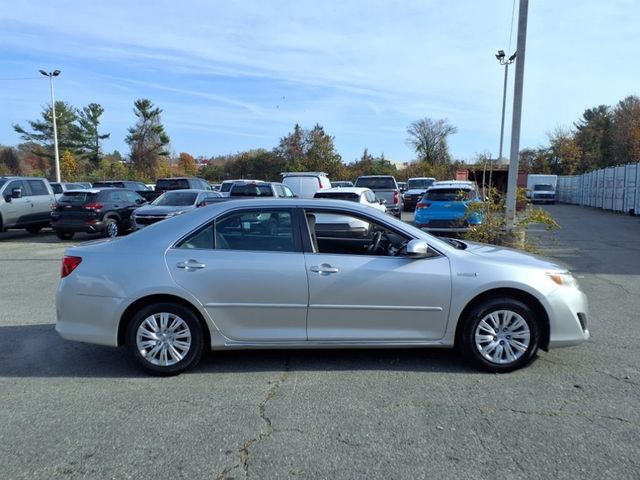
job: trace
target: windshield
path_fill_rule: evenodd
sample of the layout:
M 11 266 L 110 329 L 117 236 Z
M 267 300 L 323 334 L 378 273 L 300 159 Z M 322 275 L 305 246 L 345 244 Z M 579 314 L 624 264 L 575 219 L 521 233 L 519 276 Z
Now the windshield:
M 360 198 L 358 194 L 354 193 L 342 192 L 319 192 L 314 195 L 314 198 L 319 198 L 338 199 L 351 201 L 358 202 Z
M 429 190 L 425 193 L 423 198 L 426 200 L 437 201 L 456 201 L 471 200 L 473 197 L 473 191 L 469 189 L 455 188 L 438 188 Z
M 362 177 L 357 179 L 355 187 L 360 187 L 369 188 L 373 190 L 378 189 L 396 189 L 397 187 L 395 181 L 393 177 Z
M 414 180 L 409 180 L 407 183 L 407 189 L 411 190 L 412 189 L 419 189 L 423 188 L 425 189 L 429 187 L 434 183 L 434 179 L 412 179 Z
M 100 182 L 95 182 L 93 183 L 93 187 L 109 187 L 124 188 L 124 186 L 123 182 L 116 182 L 102 181 L 98 181 Z
M 534 186 L 534 191 L 553 191 L 554 189 L 552 185 L 548 184 L 538 184 Z
M 179 190 L 177 191 L 173 191 L 167 192 L 163 194 L 151 203 L 152 205 L 163 206 L 189 206 L 194 204 L 198 195 L 197 193 L 193 192 L 184 192 Z

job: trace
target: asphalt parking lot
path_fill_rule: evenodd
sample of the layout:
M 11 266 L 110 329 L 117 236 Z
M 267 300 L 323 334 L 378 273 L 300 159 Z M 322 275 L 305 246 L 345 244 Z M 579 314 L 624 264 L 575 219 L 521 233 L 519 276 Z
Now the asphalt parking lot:
M 172 478 L 368 478 L 640 479 L 640 245 L 640 219 L 577 206 L 557 205 L 546 207 L 564 228 L 551 233 L 535 227 L 529 233 L 543 252 L 571 266 L 589 297 L 591 341 L 580 346 L 540 353 L 536 362 L 524 369 L 504 376 L 473 371 L 451 350 L 238 351 L 209 354 L 197 368 L 176 378 L 151 378 L 140 372 L 122 350 L 64 341 L 56 335 L 54 296 L 65 246 L 92 238 L 81 235 L 65 243 L 46 231 L 34 237 L 22 232 L 0 233 L 0 405 L 0 478 Z

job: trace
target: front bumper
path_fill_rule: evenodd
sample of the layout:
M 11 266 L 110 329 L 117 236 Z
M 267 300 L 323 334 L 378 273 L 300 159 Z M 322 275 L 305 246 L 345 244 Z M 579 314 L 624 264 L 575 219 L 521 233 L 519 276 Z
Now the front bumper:
M 549 348 L 577 345 L 589 339 L 590 335 L 588 328 L 589 317 L 588 312 L 588 303 L 586 295 L 577 288 L 559 288 L 547 297 L 549 307 L 548 311 L 550 328 Z

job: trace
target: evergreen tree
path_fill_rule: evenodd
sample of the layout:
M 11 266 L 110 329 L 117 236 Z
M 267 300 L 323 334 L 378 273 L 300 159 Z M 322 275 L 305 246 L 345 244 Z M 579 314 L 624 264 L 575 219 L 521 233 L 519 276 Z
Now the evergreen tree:
M 139 99 L 134 102 L 134 112 L 138 120 L 135 126 L 129 128 L 125 141 L 131 147 L 130 159 L 136 173 L 146 179 L 157 179 L 161 159 L 170 155 L 165 147 L 169 144 L 170 140 L 162 125 L 160 116 L 162 110 L 154 107 L 151 101 L 147 99 Z
M 82 138 L 82 146 L 85 151 L 88 158 L 94 168 L 98 168 L 100 164 L 101 154 L 101 141 L 109 138 L 111 134 L 100 134 L 98 129 L 100 122 L 100 118 L 104 111 L 103 107 L 96 103 L 91 103 L 78 112 L 78 124 L 81 130 Z

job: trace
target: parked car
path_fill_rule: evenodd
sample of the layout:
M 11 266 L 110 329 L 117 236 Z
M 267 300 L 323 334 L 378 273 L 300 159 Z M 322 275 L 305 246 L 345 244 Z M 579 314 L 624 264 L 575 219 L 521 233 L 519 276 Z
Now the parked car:
M 293 198 L 295 196 L 291 189 L 282 183 L 272 182 L 237 182 L 231 186 L 229 193 L 229 197 L 265 197 L 288 198 Z
M 372 207 L 382 212 L 386 212 L 385 201 L 376 197 L 376 196 L 372 190 L 367 188 L 349 187 L 334 187 L 329 189 L 325 189 L 316 193 L 313 198 L 344 200 L 351 201 Z
M 335 237 L 344 237 L 348 238 L 352 237 L 361 238 L 369 234 L 369 223 L 358 219 L 332 214 L 317 214 L 315 217 L 315 230 L 318 234 L 323 233 Z M 384 200 L 378 199 L 373 192 L 373 191 L 367 188 L 349 187 L 341 188 L 339 187 L 317 191 L 313 198 L 339 200 L 355 202 L 364 205 L 368 206 L 382 212 L 386 212 L 386 208 Z
M 259 183 L 263 182 L 262 180 L 242 179 L 237 179 L 233 180 L 224 180 L 220 186 L 219 192 L 225 197 L 228 197 L 231 189 L 234 184 L 239 183 L 241 184 L 246 183 Z
M 86 183 L 66 182 L 50 182 L 51 187 L 54 193 L 54 197 L 56 201 L 60 198 L 65 191 L 70 190 L 82 189 L 91 188 L 91 184 L 87 188 Z
M 217 350 L 247 348 L 455 347 L 476 366 L 493 372 L 507 372 L 527 365 L 541 349 L 579 344 L 589 338 L 587 300 L 573 276 L 556 262 L 514 250 L 452 239 L 442 240 L 371 208 L 351 202 L 296 199 L 256 199 L 223 202 L 163 221 L 149 229 L 109 242 L 96 242 L 67 248 L 62 263 L 61 279 L 56 296 L 56 331 L 66 339 L 112 346 L 124 345 L 143 368 L 157 375 L 175 375 L 197 364 L 205 349 Z M 315 216 L 330 213 L 369 223 L 369 235 L 360 239 L 344 239 L 321 234 L 314 229 Z M 270 226 L 275 220 L 286 226 L 274 232 Z
M 156 192 L 145 184 L 141 182 L 130 180 L 105 180 L 103 181 L 97 181 L 93 183 L 93 188 L 105 188 L 109 187 L 118 188 L 123 188 L 131 190 L 135 192 L 147 201 L 152 201 L 161 194 Z
M 55 201 L 54 194 L 47 179 L 36 177 L 0 176 L 0 233 L 10 229 L 25 229 L 32 234 L 36 234 L 44 227 L 48 226 L 51 206 Z
M 413 178 L 409 178 L 406 184 L 406 189 L 403 195 L 404 211 L 411 211 L 415 210 L 415 206 L 422 197 L 424 193 L 436 180 L 434 177 L 414 177 Z
M 167 191 L 185 189 L 190 189 L 213 190 L 206 180 L 195 177 L 170 177 L 168 178 L 158 178 L 155 185 L 155 191 L 159 197 L 159 195 Z
M 353 182 L 349 181 L 331 181 L 331 186 L 332 188 L 339 187 L 352 187 L 354 186 Z
M 385 200 L 387 211 L 396 217 L 400 218 L 403 207 L 402 195 L 394 177 L 389 175 L 371 175 L 367 176 L 361 176 L 356 179 L 355 186 L 358 187 L 369 188 L 375 193 L 378 198 Z
M 442 181 L 434 183 L 424 194 L 416 206 L 414 222 L 416 227 L 432 232 L 444 232 L 459 233 L 467 231 L 471 227 L 481 224 L 484 218 L 480 211 L 469 212 L 469 205 L 475 203 L 482 203 L 475 183 L 468 181 Z
M 282 179 L 282 183 L 288 186 L 293 191 L 295 195 L 301 198 L 313 198 L 316 192 L 323 189 L 332 188 L 332 185 L 326 173 L 322 172 L 281 172 Z
M 200 207 L 207 206 L 206 200 L 212 198 L 221 198 L 221 193 L 206 190 L 186 189 L 184 190 L 178 190 L 168 191 L 164 193 L 150 204 L 136 209 L 132 215 L 132 222 L 135 229 L 139 229 L 158 222 L 167 218 L 182 214 Z
M 116 188 L 107 187 L 68 191 L 61 196 L 50 215 L 51 225 L 58 237 L 64 240 L 71 239 L 76 232 L 99 233 L 106 237 L 115 237 L 119 234 L 132 228 L 131 215 L 134 210 L 146 203 L 145 199 L 130 189 Z

